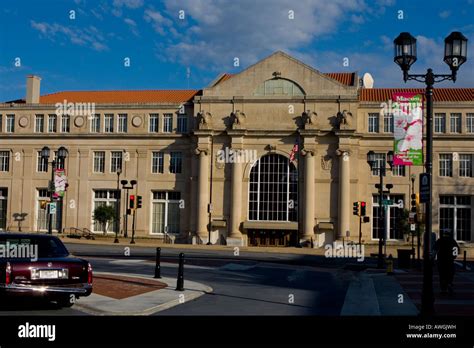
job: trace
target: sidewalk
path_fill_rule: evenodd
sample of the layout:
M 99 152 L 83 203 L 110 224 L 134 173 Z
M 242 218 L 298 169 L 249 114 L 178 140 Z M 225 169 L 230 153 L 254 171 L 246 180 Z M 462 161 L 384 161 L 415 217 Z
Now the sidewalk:
M 150 315 L 172 307 L 195 299 L 205 294 L 213 291 L 213 289 L 203 284 L 187 280 L 184 281 L 184 291 L 175 291 L 176 285 L 176 279 L 164 277 L 160 279 L 156 279 L 146 276 L 135 274 L 123 274 L 100 272 L 95 272 L 93 284 L 94 284 L 93 293 L 88 297 L 79 298 L 73 308 L 91 315 Z

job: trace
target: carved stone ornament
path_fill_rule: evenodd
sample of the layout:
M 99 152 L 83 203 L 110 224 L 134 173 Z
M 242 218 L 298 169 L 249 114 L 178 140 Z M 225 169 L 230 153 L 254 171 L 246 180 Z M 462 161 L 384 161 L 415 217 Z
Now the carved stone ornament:
M 339 129 L 349 129 L 352 127 L 353 123 L 353 117 L 352 113 L 346 110 L 341 111 L 343 112 L 338 112 L 336 118 L 336 122 Z
M 322 169 L 327 171 L 331 170 L 332 166 L 332 158 L 329 156 L 321 156 L 321 165 Z
M 76 116 L 74 119 L 74 125 L 78 128 L 80 128 L 84 126 L 85 122 L 84 116 Z
M 316 112 L 311 112 L 310 110 L 306 110 L 308 111 L 303 112 L 302 116 L 304 124 L 304 128 L 307 129 L 312 129 L 316 127 L 316 123 L 317 117 L 318 116 Z
M 28 124 L 28 118 L 26 116 L 22 116 L 19 120 L 19 123 L 20 127 L 25 128 Z
M 198 125 L 198 129 L 208 129 L 212 128 L 212 115 L 208 112 L 203 112 L 198 112 L 197 115 Z
M 246 117 L 245 113 L 241 112 L 238 110 L 234 111 L 236 112 L 231 113 L 232 127 L 232 129 L 240 129 L 245 128 Z
M 141 126 L 143 121 L 141 117 L 137 115 L 132 118 L 132 125 L 137 128 Z

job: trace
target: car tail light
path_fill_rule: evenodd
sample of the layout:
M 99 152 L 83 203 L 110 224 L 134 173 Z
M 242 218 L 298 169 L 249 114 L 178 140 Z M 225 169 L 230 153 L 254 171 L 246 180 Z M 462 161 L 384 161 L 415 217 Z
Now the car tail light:
M 7 262 L 6 265 L 6 275 L 5 282 L 7 285 L 11 283 L 11 266 L 9 262 Z
M 93 278 L 93 274 L 92 267 L 90 263 L 88 263 L 88 273 L 87 282 L 88 284 L 92 284 Z

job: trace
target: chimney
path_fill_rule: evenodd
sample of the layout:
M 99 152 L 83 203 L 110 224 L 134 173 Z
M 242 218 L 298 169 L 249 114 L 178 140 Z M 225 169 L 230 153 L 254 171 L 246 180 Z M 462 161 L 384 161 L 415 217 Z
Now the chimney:
M 33 75 L 29 75 L 28 77 L 27 75 L 27 88 L 26 99 L 26 103 L 35 103 L 35 104 L 39 103 L 40 99 L 40 84 L 41 78 L 38 76 Z

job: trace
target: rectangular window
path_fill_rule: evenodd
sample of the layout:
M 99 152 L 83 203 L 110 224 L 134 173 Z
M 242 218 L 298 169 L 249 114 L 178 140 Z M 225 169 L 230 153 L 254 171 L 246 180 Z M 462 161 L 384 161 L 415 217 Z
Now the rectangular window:
M 374 195 L 372 202 L 372 212 L 373 216 L 372 221 L 372 239 L 380 239 L 382 231 L 384 231 L 382 223 L 384 221 L 386 225 L 387 229 L 387 240 L 399 240 L 403 239 L 403 232 L 398 226 L 401 217 L 399 214 L 399 210 L 398 205 L 400 201 L 404 201 L 404 195 L 384 195 L 383 199 L 389 199 L 394 203 L 390 205 L 389 204 L 388 209 L 384 209 L 387 215 L 383 220 L 380 220 L 380 215 L 379 195 Z
M 163 233 L 179 233 L 180 211 L 180 192 L 155 191 L 153 192 L 152 207 L 152 223 L 151 232 L 152 234 Z
M 152 133 L 158 133 L 159 131 L 159 114 L 150 114 L 149 117 L 149 132 Z
M 153 152 L 152 155 L 152 173 L 163 173 L 164 171 L 164 153 L 162 152 Z
M 38 151 L 37 154 L 37 172 L 47 172 L 48 170 L 48 159 L 41 156 L 41 151 Z
M 461 241 L 471 242 L 471 196 L 440 196 L 439 228 L 440 232 L 447 230 L 453 233 L 454 240 Z
M 9 172 L 10 158 L 10 151 L 0 151 L 0 172 Z
M 6 132 L 9 133 L 14 133 L 15 129 L 15 115 L 7 115 L 6 122 Z
M 179 114 L 177 118 L 177 132 L 180 133 L 187 133 L 187 128 L 188 130 L 187 123 L 187 115 L 183 115 Z
M 62 115 L 61 120 L 61 132 L 64 133 L 69 133 L 70 131 L 70 116 L 68 115 Z
M 405 175 L 405 170 L 406 166 L 402 165 L 394 165 L 392 169 L 392 175 L 395 176 L 400 176 L 404 177 Z
M 107 133 L 113 133 L 114 131 L 114 121 L 113 114 L 105 114 L 104 117 L 104 132 Z
M 466 116 L 466 131 L 469 133 L 474 133 L 474 113 L 467 113 Z
M 112 173 L 116 173 L 120 168 L 121 171 L 122 167 L 122 158 L 123 152 L 121 151 L 112 151 L 111 154 L 111 164 L 110 169 Z
M 126 133 L 127 131 L 127 114 L 119 114 L 118 117 L 118 132 L 121 133 Z
M 182 153 L 180 152 L 171 152 L 170 155 L 170 173 L 181 173 L 182 171 Z
M 459 157 L 459 176 L 462 177 L 472 177 L 472 154 L 460 154 Z
M 446 114 L 442 113 L 435 113 L 434 120 L 434 132 L 437 133 L 446 133 Z
M 35 116 L 35 132 L 38 133 L 44 133 L 44 129 L 45 119 L 43 114 L 39 114 Z
M 94 173 L 104 173 L 105 171 L 105 151 L 95 151 L 93 155 L 93 161 L 94 161 L 93 165 L 93 169 Z
M 450 131 L 453 133 L 461 133 L 461 113 L 451 113 L 450 118 Z
M 394 119 L 393 114 L 384 114 L 384 132 L 391 133 L 395 132 L 394 131 Z
M 120 204 L 118 198 L 118 194 L 117 190 L 95 190 L 93 195 L 94 199 L 93 204 L 92 218 L 93 220 L 93 215 L 96 208 L 102 206 L 109 206 L 113 207 L 114 211 L 120 211 Z M 117 222 L 115 218 L 113 221 L 108 223 L 107 226 L 98 222 L 99 221 L 93 221 L 93 232 L 105 232 L 106 229 L 108 233 L 118 231 Z
M 67 158 L 58 158 L 57 153 L 57 151 L 54 152 L 54 156 L 56 163 L 56 168 L 59 169 L 65 169 L 65 159 Z
M 100 133 L 100 114 L 94 114 L 92 118 L 91 119 L 91 133 Z
M 56 133 L 57 131 L 57 117 L 55 114 L 52 114 L 48 115 L 48 132 L 51 133 Z
M 384 168 L 386 164 L 386 155 L 383 153 L 376 153 L 375 156 L 375 161 L 374 165 L 372 169 L 372 175 L 377 176 L 379 176 L 379 172 L 380 168 Z
M 173 128 L 173 114 L 164 114 L 163 117 L 163 132 L 167 133 L 171 133 Z
M 378 133 L 379 131 L 379 113 L 369 113 L 368 120 L 368 132 L 371 133 Z
M 452 154 L 440 154 L 439 157 L 439 176 L 446 177 L 451 177 L 452 175 L 453 163 L 452 158 Z

